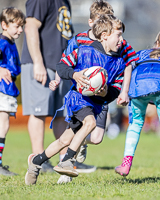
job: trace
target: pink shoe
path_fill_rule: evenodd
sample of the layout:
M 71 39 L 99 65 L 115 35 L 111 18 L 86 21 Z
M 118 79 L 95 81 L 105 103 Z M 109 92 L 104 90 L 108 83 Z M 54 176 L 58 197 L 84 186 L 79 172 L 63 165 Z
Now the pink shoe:
M 132 165 L 133 156 L 125 156 L 123 159 L 123 160 L 122 164 L 116 167 L 115 168 L 115 172 L 121 175 L 122 176 L 127 176 L 128 175 Z

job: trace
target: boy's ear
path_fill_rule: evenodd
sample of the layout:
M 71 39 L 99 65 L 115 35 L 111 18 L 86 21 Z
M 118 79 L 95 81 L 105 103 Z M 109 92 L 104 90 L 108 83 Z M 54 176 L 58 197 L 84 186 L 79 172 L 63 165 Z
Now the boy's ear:
M 92 19 L 89 19 L 88 22 L 89 27 L 92 27 L 94 22 Z
M 3 30 L 7 30 L 8 26 L 3 20 L 1 23 L 1 26 Z
M 108 39 L 108 36 L 106 32 L 102 32 L 101 37 L 101 39 L 106 40 Z

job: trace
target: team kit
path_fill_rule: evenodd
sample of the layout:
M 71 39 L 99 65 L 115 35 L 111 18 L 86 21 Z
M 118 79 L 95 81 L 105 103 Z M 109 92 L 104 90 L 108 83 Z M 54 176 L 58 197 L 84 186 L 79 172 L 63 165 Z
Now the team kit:
M 87 154 L 86 150 L 89 144 L 97 144 L 101 143 L 105 132 L 108 109 L 108 104 L 116 100 L 118 105 L 129 107 L 129 125 L 126 136 L 125 148 L 123 161 L 121 165 L 115 167 L 115 172 L 121 176 L 127 176 L 131 169 L 134 155 L 139 139 L 144 122 L 147 105 L 151 102 L 156 105 L 158 116 L 160 117 L 160 51 L 160 33 L 156 36 L 154 46 L 150 49 L 146 49 L 136 52 L 128 42 L 122 37 L 125 30 L 125 24 L 118 18 L 114 15 L 114 11 L 112 7 L 107 1 L 101 0 L 94 1 L 90 7 L 90 16 L 88 22 L 90 28 L 73 36 L 73 30 L 71 22 L 70 5 L 69 1 L 65 1 L 35 0 L 28 0 L 26 3 L 26 17 L 22 11 L 14 7 L 3 8 L 0 17 L 2 31 L 0 38 L 0 122 L 4 124 L 2 133 L 0 135 L 0 174 L 8 176 L 18 175 L 2 165 L 2 158 L 6 137 L 9 127 L 9 116 L 15 116 L 17 109 L 17 101 L 16 97 L 20 94 L 15 82 L 16 78 L 21 72 L 22 103 L 23 109 L 23 115 L 29 115 L 28 127 L 32 148 L 32 153 L 28 157 L 28 168 L 24 177 L 26 186 L 36 184 L 41 171 L 46 172 L 47 170 L 61 174 L 57 184 L 72 182 L 72 177 L 77 177 L 84 169 L 87 173 L 94 172 L 97 167 L 84 164 Z M 44 126 L 46 116 L 52 116 L 52 120 L 49 127 L 53 129 L 56 140 L 49 145 L 45 150 L 43 146 Z M 25 25 L 25 31 L 24 40 L 21 61 L 14 41 L 19 38 Z M 59 163 L 53 167 L 49 159 L 57 154 L 59 154 Z M 56 36 L 54 45 L 50 39 L 54 33 Z M 61 125 L 61 129 L 56 128 L 59 122 Z M 35 130 L 39 130 L 39 136 L 36 135 Z M 54 26 L 50 25 L 54 20 Z

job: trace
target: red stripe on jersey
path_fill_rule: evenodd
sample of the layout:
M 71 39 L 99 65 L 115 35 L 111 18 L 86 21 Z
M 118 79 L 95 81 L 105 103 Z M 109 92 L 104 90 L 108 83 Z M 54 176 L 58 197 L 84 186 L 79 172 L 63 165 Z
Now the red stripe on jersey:
M 122 80 L 117 80 L 113 81 L 116 83 L 120 82 L 121 83 L 124 81 Z
M 127 51 L 132 50 L 133 50 L 132 53 L 133 51 L 136 55 L 136 53 L 132 48 L 130 45 L 129 48 L 128 46 L 125 50 L 124 48 L 123 51 L 121 53 L 121 57 L 124 57 L 122 56 L 127 57 L 128 57 L 128 53 L 126 56 Z
M 65 57 L 66 56 L 63 52 L 62 55 L 62 57 Z
M 77 53 L 78 52 L 74 51 L 71 53 L 73 54 L 75 59 L 77 59 Z
M 87 44 L 88 45 L 93 43 L 93 41 L 83 40 L 76 39 L 78 40 L 76 41 L 80 44 Z
M 60 62 L 62 62 L 69 66 L 69 64 L 63 59 L 62 58 Z
M 80 33 L 76 35 L 79 36 L 77 37 L 82 36 L 88 37 L 88 33 Z
M 118 87 L 114 85 L 111 86 L 114 87 L 121 91 L 121 88 Z
M 70 62 L 73 67 L 74 64 L 71 59 L 70 56 L 67 56 L 68 61 Z

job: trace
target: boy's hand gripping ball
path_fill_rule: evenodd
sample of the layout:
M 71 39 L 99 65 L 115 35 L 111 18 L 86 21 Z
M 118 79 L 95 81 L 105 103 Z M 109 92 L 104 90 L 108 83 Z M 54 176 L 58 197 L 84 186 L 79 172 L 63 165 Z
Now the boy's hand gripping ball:
M 87 85 L 87 88 L 82 86 L 80 88 L 77 84 L 77 91 L 83 95 L 86 96 L 92 96 L 94 95 L 107 83 L 108 77 L 107 71 L 103 68 L 99 66 L 95 66 L 91 67 L 83 74 L 89 78 L 89 85 Z

